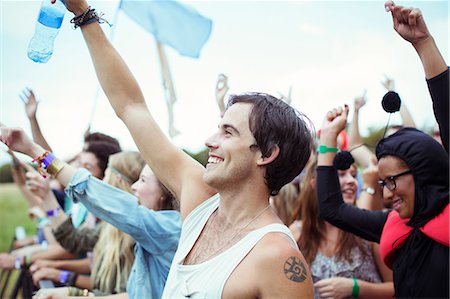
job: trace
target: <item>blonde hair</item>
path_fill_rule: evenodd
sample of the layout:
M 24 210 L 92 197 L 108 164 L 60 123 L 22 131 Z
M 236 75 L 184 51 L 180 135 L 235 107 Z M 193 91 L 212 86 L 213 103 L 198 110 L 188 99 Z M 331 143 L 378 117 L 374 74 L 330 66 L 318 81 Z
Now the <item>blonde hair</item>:
M 109 224 L 104 223 L 100 233 L 99 239 L 94 248 L 94 262 L 91 276 L 94 282 L 94 289 L 111 294 L 124 292 L 128 278 L 134 259 L 134 248 L 135 242 L 132 237 Z M 138 180 L 141 171 L 146 163 L 138 152 L 122 152 L 110 156 L 107 170 L 104 180 L 107 183 L 130 193 L 133 182 Z
M 142 170 L 145 165 L 145 161 L 139 153 L 130 151 L 128 152 L 122 152 L 114 154 L 109 156 L 108 164 L 103 181 L 113 186 L 128 192 L 132 194 L 131 185 L 139 179 L 140 174 Z

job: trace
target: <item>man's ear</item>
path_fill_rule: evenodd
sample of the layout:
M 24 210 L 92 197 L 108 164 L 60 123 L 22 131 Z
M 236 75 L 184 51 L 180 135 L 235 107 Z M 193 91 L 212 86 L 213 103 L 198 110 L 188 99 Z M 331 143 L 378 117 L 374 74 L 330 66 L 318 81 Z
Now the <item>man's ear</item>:
M 280 152 L 280 149 L 278 145 L 274 145 L 271 150 L 270 155 L 266 157 L 261 156 L 258 160 L 257 163 L 257 165 L 262 166 L 269 164 L 275 160 L 278 156 Z

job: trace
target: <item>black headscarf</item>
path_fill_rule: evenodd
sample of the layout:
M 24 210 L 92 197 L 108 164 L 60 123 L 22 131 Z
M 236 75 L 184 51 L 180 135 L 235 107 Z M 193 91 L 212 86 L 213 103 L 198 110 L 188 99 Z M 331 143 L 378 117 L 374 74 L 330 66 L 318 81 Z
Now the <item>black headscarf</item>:
M 418 130 L 411 128 L 405 128 L 379 142 L 376 149 L 376 155 L 378 159 L 387 156 L 396 156 L 405 162 L 411 170 L 414 178 L 415 192 L 414 213 L 407 225 L 414 228 L 404 245 L 396 253 L 393 268 L 396 297 L 419 298 L 449 298 L 449 248 L 433 240 L 425 235 L 418 229 L 442 211 L 449 202 L 449 159 L 448 154 L 442 146 L 429 136 Z
M 414 178 L 415 188 L 415 192 L 414 213 L 407 225 L 418 228 L 422 226 L 435 216 L 440 213 L 449 202 L 449 158 L 447 153 L 441 145 L 428 135 L 414 128 L 403 128 L 394 134 L 381 140 L 376 147 L 376 155 L 378 160 L 384 156 L 395 156 L 404 161 L 411 170 Z

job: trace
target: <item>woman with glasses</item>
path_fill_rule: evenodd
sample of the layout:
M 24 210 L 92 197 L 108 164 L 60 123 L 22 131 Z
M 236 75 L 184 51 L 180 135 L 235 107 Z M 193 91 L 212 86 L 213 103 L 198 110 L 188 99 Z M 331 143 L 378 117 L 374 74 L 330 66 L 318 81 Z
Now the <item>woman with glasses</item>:
M 348 298 L 352 297 L 365 298 L 388 298 L 393 296 L 394 292 L 392 272 L 384 264 L 380 258 L 379 245 L 373 242 L 368 242 L 327 222 L 319 217 L 319 211 L 316 193 L 316 178 L 317 156 L 312 156 L 305 169 L 305 176 L 302 182 L 301 191 L 293 215 L 290 228 L 304 257 L 309 265 L 314 284 L 314 298 Z M 346 205 L 355 206 L 358 186 L 356 165 L 351 165 L 347 170 L 337 170 L 340 186 L 339 190 Z
M 334 109 L 326 114 L 321 131 L 320 144 L 323 149 L 318 158 L 317 177 L 317 187 L 320 216 L 335 226 L 371 241 L 380 243 L 380 253 L 383 260 L 393 271 L 394 277 L 395 297 L 408 298 L 449 298 L 449 197 L 448 116 L 449 88 L 448 69 L 424 23 L 420 10 L 396 6 L 391 2 L 386 2 L 386 10 L 392 13 L 395 30 L 405 39 L 411 42 L 421 59 L 432 99 L 436 117 L 440 127 L 444 148 L 427 134 L 412 128 L 405 128 L 379 142 L 376 148 L 380 181 L 384 199 L 392 202 L 392 211 L 374 211 L 362 210 L 344 203 L 340 189 L 336 170 L 333 166 L 336 144 L 336 136 L 345 128 L 349 107 Z
M 384 200 L 392 202 L 392 210 L 384 211 L 375 211 L 363 210 L 351 205 L 346 205 L 342 197 L 337 171 L 333 166 L 334 152 L 319 153 L 317 172 L 317 192 L 320 216 L 333 225 L 370 241 L 380 243 L 380 253 L 383 260 L 394 272 L 395 297 L 420 298 L 449 298 L 449 183 L 448 154 L 441 145 L 428 135 L 413 128 L 405 128 L 380 141 L 377 146 L 376 151 L 380 179 L 379 184 L 382 189 Z M 348 111 L 348 107 L 344 109 L 338 108 L 328 113 L 323 125 L 319 143 L 327 148 L 336 148 L 335 137 L 345 127 Z

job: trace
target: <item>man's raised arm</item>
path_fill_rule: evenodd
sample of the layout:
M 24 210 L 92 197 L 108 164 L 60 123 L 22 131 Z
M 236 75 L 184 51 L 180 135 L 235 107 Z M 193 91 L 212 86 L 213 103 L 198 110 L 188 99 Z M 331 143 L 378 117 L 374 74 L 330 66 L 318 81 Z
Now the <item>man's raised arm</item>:
M 195 207 L 213 194 L 214 190 L 207 186 L 203 181 L 204 168 L 198 163 L 173 145 L 163 133 L 151 115 L 149 111 L 139 85 L 123 60 L 111 44 L 98 23 L 94 22 L 81 27 L 82 32 L 90 53 L 99 81 L 107 97 L 116 113 L 128 128 L 143 157 L 163 184 L 169 188 L 180 202 L 183 219 Z M 85 0 L 66 0 L 65 3 L 68 9 L 78 17 L 90 8 Z

